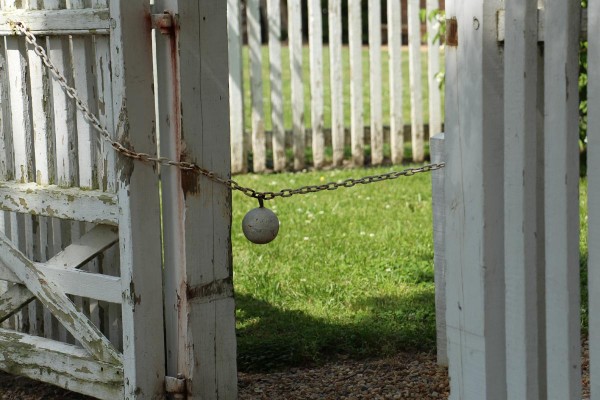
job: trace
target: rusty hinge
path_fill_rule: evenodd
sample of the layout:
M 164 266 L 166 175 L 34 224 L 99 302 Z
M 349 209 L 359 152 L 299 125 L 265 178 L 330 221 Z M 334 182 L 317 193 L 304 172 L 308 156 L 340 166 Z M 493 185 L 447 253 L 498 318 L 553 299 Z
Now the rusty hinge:
M 156 14 L 152 14 L 152 27 L 160 31 L 164 35 L 170 35 L 173 31 L 175 25 L 173 16 L 169 11 L 165 11 L 162 13 Z
M 446 20 L 446 45 L 454 47 L 458 46 L 458 29 L 456 16 L 452 18 Z
M 179 374 L 175 377 L 165 376 L 165 390 L 167 394 L 171 396 L 172 399 L 177 400 L 183 400 L 187 399 L 187 393 L 186 380 L 183 374 Z

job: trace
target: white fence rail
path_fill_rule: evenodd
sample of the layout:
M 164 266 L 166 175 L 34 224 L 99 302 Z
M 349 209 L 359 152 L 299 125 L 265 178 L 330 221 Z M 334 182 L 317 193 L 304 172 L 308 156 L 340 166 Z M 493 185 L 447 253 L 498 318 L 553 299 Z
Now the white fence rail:
M 286 3 L 279 0 L 228 0 L 231 131 L 231 151 L 232 173 L 247 172 L 250 152 L 253 172 L 281 171 L 287 168 L 300 170 L 306 167 L 322 168 L 326 164 L 343 165 L 345 146 L 348 146 L 352 165 L 362 165 L 368 160 L 374 166 L 386 161 L 402 163 L 404 151 L 404 135 L 411 132 L 412 161 L 424 161 L 424 80 L 428 95 L 429 132 L 440 133 L 442 118 L 439 83 L 436 77 L 440 70 L 439 23 L 427 17 L 427 40 L 422 37 L 421 11 L 430 14 L 439 7 L 438 0 L 428 0 L 426 10 L 421 9 L 419 0 L 387 1 L 387 9 L 382 10 L 382 0 L 368 0 L 368 15 L 363 15 L 362 0 L 348 0 L 346 8 L 341 0 L 290 0 Z M 402 57 L 403 9 L 408 10 L 408 66 L 403 67 Z M 410 93 L 410 129 L 405 129 L 403 111 L 403 93 Z M 349 60 L 345 60 L 342 42 L 343 23 L 347 20 Z M 284 75 L 283 49 L 289 53 L 289 78 Z M 251 107 L 249 133 L 245 129 L 245 107 Z M 427 56 L 427 76 L 423 80 L 421 61 L 422 56 Z M 246 36 L 249 55 L 246 66 L 242 57 Z M 323 34 L 325 21 L 328 27 L 328 43 L 324 46 Z M 250 84 L 250 99 L 244 102 L 245 84 Z M 307 162 L 305 155 L 307 147 L 312 148 L 312 163 Z M 303 38 L 307 38 L 308 60 L 303 54 Z M 249 82 L 244 83 L 244 68 L 250 71 Z M 286 15 L 288 25 L 283 28 L 281 15 Z M 308 65 L 308 80 L 303 73 L 303 65 Z M 283 92 L 286 86 L 291 86 L 287 99 Z M 384 100 L 383 89 L 389 86 L 389 94 Z M 326 146 L 331 146 L 331 157 L 325 154 Z M 303 25 L 303 12 L 307 12 L 307 24 Z M 263 40 L 267 42 L 268 52 L 262 50 Z M 384 115 L 384 101 L 391 104 Z M 310 101 L 305 105 L 306 92 L 310 92 Z M 287 32 L 287 40 L 281 40 L 284 28 Z M 386 25 L 382 23 L 382 11 L 387 17 Z M 363 56 L 365 44 L 368 48 L 368 58 Z M 368 32 L 363 32 L 363 19 L 368 27 Z M 349 115 L 349 125 L 345 124 L 344 115 Z M 261 32 L 268 32 L 268 38 L 261 38 Z M 347 10 L 347 18 L 342 18 L 342 10 Z M 271 94 L 264 94 L 267 83 Z M 343 74 L 349 64 L 350 75 Z M 269 82 L 263 82 L 264 76 L 268 76 Z M 328 66 L 329 76 L 323 75 Z M 381 36 L 387 29 L 387 37 Z
M 598 275 L 599 207 L 600 185 L 598 174 L 600 148 L 598 142 L 600 99 L 600 45 L 599 41 L 600 9 L 597 2 L 589 2 L 589 22 L 578 1 L 526 1 L 474 0 L 465 8 L 459 0 L 447 2 L 448 32 L 459 32 L 448 39 L 447 59 L 445 136 L 432 139 L 432 157 L 446 160 L 444 177 L 437 171 L 434 180 L 436 255 L 436 277 L 438 314 L 445 318 L 445 326 L 438 326 L 440 361 L 444 361 L 446 344 L 451 386 L 451 399 L 582 399 L 581 319 L 579 236 L 580 221 L 579 176 L 579 87 L 579 54 L 581 33 L 588 32 L 588 198 L 588 249 L 587 282 L 589 310 L 589 351 L 591 399 L 600 399 L 600 280 Z

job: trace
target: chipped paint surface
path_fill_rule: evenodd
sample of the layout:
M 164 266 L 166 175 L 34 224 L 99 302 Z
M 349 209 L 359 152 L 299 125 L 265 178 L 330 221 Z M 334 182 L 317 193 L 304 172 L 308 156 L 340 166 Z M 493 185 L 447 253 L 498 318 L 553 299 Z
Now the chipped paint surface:
M 116 195 L 110 193 L 91 190 L 83 190 L 76 188 L 60 188 L 56 186 L 41 186 L 34 183 L 23 184 L 11 182 L 5 182 L 0 185 L 0 209 L 4 210 L 65 219 L 71 219 L 89 222 L 116 225 L 118 218 L 118 200 Z

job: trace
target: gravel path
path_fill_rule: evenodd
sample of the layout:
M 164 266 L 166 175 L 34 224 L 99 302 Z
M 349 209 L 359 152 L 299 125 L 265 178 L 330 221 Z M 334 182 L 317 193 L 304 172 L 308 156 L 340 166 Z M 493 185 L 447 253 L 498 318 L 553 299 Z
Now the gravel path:
M 447 399 L 449 392 L 447 370 L 436 365 L 435 354 L 406 352 L 391 358 L 361 361 L 342 360 L 313 368 L 294 368 L 281 372 L 260 374 L 239 373 L 239 400 L 308 400 L 315 399 L 324 400 L 363 399 L 367 400 Z M 53 386 L 6 374 L 0 372 L 0 400 L 87 400 L 91 398 L 60 389 Z M 588 345 L 584 339 L 582 369 L 583 399 L 589 399 Z

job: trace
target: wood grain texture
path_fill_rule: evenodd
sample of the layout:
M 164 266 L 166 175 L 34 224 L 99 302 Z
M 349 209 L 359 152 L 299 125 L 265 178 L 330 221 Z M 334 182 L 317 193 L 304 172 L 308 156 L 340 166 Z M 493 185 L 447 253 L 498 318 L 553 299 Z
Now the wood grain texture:
M 545 145 L 544 149 L 546 162 L 544 171 L 546 202 L 545 211 L 546 241 L 545 245 L 546 271 L 546 331 L 548 399 L 581 398 L 580 317 L 579 243 L 579 208 L 578 87 L 568 82 L 578 82 L 578 43 L 580 27 L 580 3 L 550 0 L 545 3 L 545 42 L 544 46 L 545 66 Z
M 324 107 L 323 66 L 323 36 L 322 17 L 321 0 L 308 0 L 309 40 L 310 70 L 311 114 L 312 138 L 313 164 L 315 168 L 319 168 L 323 167 L 325 142 L 324 133 Z
M 445 240 L 447 306 L 446 315 L 451 399 L 459 400 L 506 399 L 506 388 L 504 286 L 503 139 L 503 51 L 496 39 L 497 11 L 504 3 L 499 0 L 473 0 L 469 1 L 448 1 L 446 9 L 446 18 L 457 18 L 459 46 L 446 46 L 446 121 L 445 215 L 446 219 Z M 480 24 L 474 29 L 474 19 Z
M 119 156 L 117 161 L 118 193 L 120 210 L 119 225 L 120 263 L 123 297 L 122 312 L 125 397 L 130 399 L 164 397 L 165 356 L 163 351 L 155 351 L 164 348 L 164 331 L 153 327 L 163 326 L 163 314 L 157 311 L 163 309 L 162 292 L 162 276 L 158 176 L 153 166 L 132 161 Z M 156 133 L 154 117 L 154 105 L 151 32 L 148 28 L 146 16 L 150 14 L 149 3 L 144 0 L 110 0 L 111 17 L 116 22 L 111 37 L 111 55 L 114 122 L 116 136 L 137 150 L 156 155 Z
M 342 13 L 341 0 L 329 0 L 328 7 L 330 66 L 331 116 L 332 131 L 331 136 L 333 154 L 332 159 L 333 165 L 338 166 L 342 165 L 344 154 L 345 131 L 344 120 L 343 78 L 342 55 Z
M 424 137 L 423 114 L 423 98 L 421 80 L 421 39 L 419 9 L 419 0 L 408 0 L 408 5 L 407 9 L 408 17 L 409 45 L 409 71 L 411 110 L 411 128 L 413 159 L 414 162 L 424 162 Z
M 397 164 L 402 162 L 404 154 L 404 132 L 403 109 L 403 82 L 402 59 L 402 10 L 400 2 L 388 1 L 388 41 L 390 85 L 390 141 L 392 162 Z
M 362 166 L 364 163 L 364 136 L 363 95 L 362 40 L 362 25 L 361 4 L 360 0 L 349 0 L 348 6 L 349 36 L 350 68 L 351 72 L 350 93 L 351 99 L 350 103 L 351 113 L 351 137 L 352 161 L 355 166 Z
M 243 97 L 244 95 L 242 55 L 242 30 L 241 7 L 240 0 L 227 0 L 228 24 L 228 41 L 229 83 L 230 115 L 232 173 L 242 173 L 247 171 L 247 162 L 244 141 L 244 110 Z
M 283 92 L 282 69 L 281 38 L 281 15 L 280 2 L 276 0 L 267 0 L 268 29 L 269 64 L 271 91 L 271 114 L 272 136 L 273 168 L 275 172 L 283 171 L 286 166 L 285 141 L 284 116 L 284 105 Z
M 538 83 L 537 76 L 537 0 L 524 1 L 508 1 L 505 6 L 510 28 L 505 43 L 505 115 L 504 166 L 505 188 L 504 195 L 505 217 L 505 249 L 506 321 L 506 340 L 507 374 L 507 394 L 509 399 L 540 399 L 540 383 L 538 314 L 545 312 L 538 304 L 538 287 L 537 202 L 537 100 Z
M 260 0 L 248 0 L 246 9 L 247 13 L 248 44 L 250 56 L 250 75 L 251 97 L 252 119 L 252 141 L 253 163 L 253 171 L 257 173 L 264 172 L 266 168 L 266 151 L 263 91 L 262 68 L 262 52 L 261 47 L 262 41 L 260 19 Z
M 382 93 L 382 71 L 381 48 L 382 41 L 381 32 L 381 0 L 369 0 L 368 6 L 369 32 L 369 65 L 370 87 L 370 115 L 371 161 L 372 165 L 380 165 L 383 161 L 383 116 Z
M 293 138 L 294 170 L 300 170 L 304 168 L 305 164 L 305 158 L 304 154 L 306 144 L 304 118 L 304 92 L 302 72 L 303 59 L 302 50 L 302 10 L 300 0 L 289 0 L 288 5 L 289 21 L 288 34 L 290 57 L 291 85 L 292 123 Z

